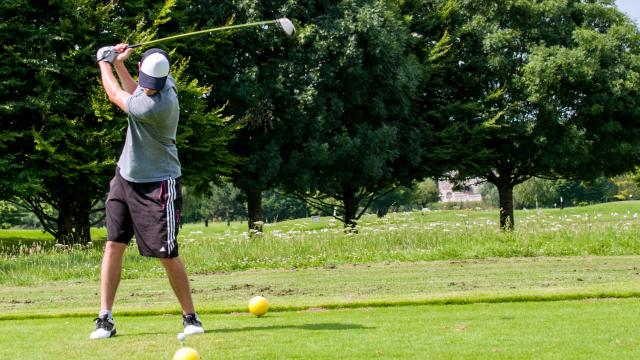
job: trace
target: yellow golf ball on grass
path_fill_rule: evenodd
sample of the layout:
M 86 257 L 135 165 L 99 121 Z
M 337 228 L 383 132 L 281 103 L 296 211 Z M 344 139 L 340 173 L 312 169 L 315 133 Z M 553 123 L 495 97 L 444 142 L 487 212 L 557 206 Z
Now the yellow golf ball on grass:
M 194 349 L 190 347 L 182 347 L 174 354 L 173 359 L 174 360 L 200 360 L 200 356 L 198 352 Z
M 260 317 L 264 315 L 268 311 L 269 305 L 267 301 L 264 297 L 260 296 L 255 296 L 250 300 L 249 305 L 249 311 L 254 315 L 258 317 Z

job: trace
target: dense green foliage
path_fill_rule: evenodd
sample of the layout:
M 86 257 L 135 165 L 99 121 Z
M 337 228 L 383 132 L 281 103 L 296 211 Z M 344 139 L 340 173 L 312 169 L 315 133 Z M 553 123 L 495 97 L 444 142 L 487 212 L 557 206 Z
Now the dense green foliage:
M 114 34 L 122 34 L 122 23 L 109 20 L 114 9 L 113 4 L 91 1 L 62 1 L 51 4 L 36 2 L 4 2 L 0 6 L 1 41 L 6 53 L 0 60 L 2 75 L 1 95 L 2 99 L 2 179 L 0 185 L 0 196 L 12 200 L 32 211 L 39 217 L 44 228 L 59 238 L 61 242 L 88 242 L 89 217 L 93 207 L 104 195 L 109 175 L 113 173 L 116 145 L 121 137 L 121 124 L 111 120 L 112 112 L 104 108 L 95 79 L 97 73 L 94 58 L 96 44 L 103 43 Z
M 282 174 L 287 181 L 284 186 L 315 207 L 329 214 L 335 209 L 340 220 L 351 228 L 372 202 L 400 185 L 410 185 L 413 180 L 422 176 L 421 155 L 424 149 L 413 102 L 421 74 L 417 59 L 411 52 L 411 35 L 397 9 L 387 1 L 343 1 L 325 13 L 311 20 L 302 31 L 298 47 L 303 59 L 294 70 L 294 76 L 304 80 L 296 98 L 301 117 L 290 125 L 293 130 Z
M 524 185 L 516 197 L 513 190 L 531 178 L 568 179 L 566 185 L 538 200 L 550 204 L 552 197 L 571 197 L 573 204 L 614 197 L 628 199 L 634 191 L 628 184 L 620 193 L 569 195 L 580 192 L 579 183 L 631 171 L 639 159 L 640 39 L 637 27 L 614 7 L 612 0 L 510 1 L 426 0 L 394 1 L 382 0 L 222 2 L 168 0 L 161 4 L 143 0 L 108 3 L 93 0 L 75 1 L 65 0 L 46 3 L 17 1 L 0 3 L 0 39 L 7 56 L 0 57 L 0 118 L 3 124 L 0 133 L 0 197 L 34 212 L 44 228 L 64 243 L 88 243 L 91 223 L 101 223 L 101 204 L 123 141 L 126 117 L 107 101 L 100 86 L 94 55 L 97 47 L 122 41 L 137 42 L 213 26 L 289 16 L 298 28 L 295 36 L 287 37 L 274 26 L 197 36 L 165 43 L 175 62 L 182 112 L 177 141 L 185 180 L 194 195 L 211 195 L 211 182 L 220 185 L 228 178 L 242 192 L 250 227 L 259 220 L 282 217 L 278 211 L 263 212 L 263 194 L 279 189 L 352 227 L 368 209 L 382 215 L 392 206 L 412 201 L 402 196 L 417 182 L 434 177 L 481 178 L 497 187 L 501 228 L 514 226 L 513 206 L 531 207 L 537 196 Z M 288 202 L 289 213 L 311 212 L 297 202 Z M 422 207 L 430 201 L 421 188 Z M 134 71 L 136 54 L 128 66 Z
M 246 158 L 233 177 L 233 183 L 246 194 L 250 224 L 263 218 L 260 192 L 280 187 L 329 214 L 336 208 L 338 218 L 348 224 L 355 220 L 366 210 L 368 202 L 403 183 L 407 184 L 423 175 L 416 170 L 420 160 L 422 134 L 413 114 L 413 99 L 420 72 L 409 47 L 410 36 L 394 5 L 387 1 L 374 1 L 272 2 L 249 3 L 242 1 L 233 1 L 214 7 L 198 1 L 178 4 L 174 25 L 182 29 L 192 23 L 207 28 L 228 20 L 239 23 L 266 18 L 283 13 L 293 19 L 297 27 L 297 36 L 289 38 L 271 28 L 234 33 L 212 46 L 201 41 L 182 44 L 178 48 L 192 58 L 194 73 L 214 86 L 215 91 L 209 99 L 212 104 L 226 104 L 226 111 L 246 125 L 230 144 L 235 153 Z
M 272 189 L 278 184 L 278 174 L 282 161 L 281 148 L 286 145 L 288 123 L 294 120 L 293 88 L 298 79 L 292 77 L 291 70 L 295 63 L 291 61 L 291 52 L 295 47 L 296 38 L 288 38 L 272 25 L 260 28 L 226 34 L 218 33 L 178 42 L 175 45 L 178 51 L 191 59 L 191 73 L 203 82 L 214 88 L 207 100 L 211 107 L 225 106 L 224 113 L 230 115 L 243 126 L 229 143 L 229 148 L 243 159 L 231 176 L 233 184 L 243 192 L 248 205 L 249 226 L 253 228 L 253 223 L 262 219 L 262 192 Z M 285 13 L 297 22 L 299 17 L 284 9 L 283 3 L 276 1 L 263 1 L 259 2 L 233 1 L 213 4 L 209 1 L 178 1 L 174 10 L 174 17 L 165 31 L 176 33 L 190 30 L 215 27 L 227 23 L 236 24 L 274 18 L 278 15 Z
M 298 219 L 307 217 L 311 215 L 316 215 L 317 210 L 309 208 L 304 202 L 297 198 L 288 195 L 280 191 L 275 190 L 263 193 L 262 200 L 262 214 L 265 222 L 274 222 L 293 219 Z
M 455 176 L 462 179 L 479 177 L 495 185 L 500 195 L 501 227 L 513 227 L 513 187 L 533 177 L 593 179 L 601 175 L 615 174 L 633 169 L 638 160 L 639 121 L 640 41 L 637 27 L 614 7 L 611 0 L 589 1 L 478 1 L 407 1 L 408 15 L 416 15 L 412 25 L 430 51 L 426 55 L 446 60 L 439 71 L 432 75 L 438 85 L 426 102 L 440 101 L 446 117 L 459 123 L 465 143 L 463 149 L 457 149 L 451 157 L 458 160 Z M 429 47 L 430 33 L 435 31 L 441 34 L 439 42 Z
M 0 58 L 1 83 L 0 87 L 2 130 L 0 138 L 2 177 L 0 181 L 0 196 L 35 213 L 44 229 L 52 234 L 62 243 L 86 243 L 90 241 L 89 228 L 96 219 L 91 215 L 100 209 L 124 139 L 126 116 L 108 102 L 99 82 L 99 72 L 94 60 L 97 47 L 122 41 L 138 41 L 152 37 L 158 26 L 166 22 L 172 3 L 141 13 L 144 2 L 106 3 L 100 1 L 14 2 L 3 1 L 0 6 L 0 36 L 6 55 Z M 226 150 L 226 143 L 235 127 L 224 126 L 230 119 L 221 115 L 219 109 L 209 110 L 204 99 L 210 91 L 209 87 L 201 86 L 186 73 L 187 60 L 174 64 L 174 75 L 177 79 L 182 108 L 178 142 L 188 184 L 206 184 L 221 174 L 230 173 L 235 159 Z M 135 61 L 130 61 L 131 71 L 135 71 Z

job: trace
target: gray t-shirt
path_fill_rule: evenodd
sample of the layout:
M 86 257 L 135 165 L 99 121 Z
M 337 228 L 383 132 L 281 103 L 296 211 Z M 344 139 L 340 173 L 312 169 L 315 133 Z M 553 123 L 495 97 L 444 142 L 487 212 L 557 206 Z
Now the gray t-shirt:
M 163 89 L 152 96 L 147 96 L 142 88 L 138 87 L 126 102 L 128 109 L 128 128 L 124 147 L 118 162 L 121 176 L 126 180 L 137 183 L 163 181 L 172 178 L 178 178 L 182 174 L 175 141 L 179 117 L 179 106 L 176 87 L 173 78 L 169 76 Z

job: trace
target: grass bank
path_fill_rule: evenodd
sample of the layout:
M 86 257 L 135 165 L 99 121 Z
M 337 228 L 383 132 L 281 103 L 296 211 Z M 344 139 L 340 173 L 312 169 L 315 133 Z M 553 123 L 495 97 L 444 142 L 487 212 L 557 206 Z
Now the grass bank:
M 252 269 L 294 269 L 351 264 L 367 264 L 387 261 L 402 262 L 520 257 L 561 256 L 617 256 L 640 255 L 640 201 L 630 201 L 575 208 L 520 211 L 516 213 L 516 231 L 506 233 L 498 230 L 496 211 L 432 211 L 390 214 L 381 219 L 368 215 L 361 220 L 358 234 L 345 234 L 340 224 L 329 218 L 323 218 L 317 223 L 304 219 L 266 225 L 264 235 L 249 237 L 245 230 L 246 224 L 233 223 L 229 228 L 222 224 L 208 227 L 192 224 L 183 226 L 179 238 L 182 255 L 192 275 Z M 94 280 L 98 278 L 104 231 L 96 228 L 94 238 L 98 240 L 87 247 L 58 247 L 45 237 L 39 241 L 30 237 L 33 233 L 13 231 L 0 231 L 0 284 L 15 285 L 28 285 L 61 280 Z M 163 276 L 163 270 L 155 260 L 139 257 L 134 244 L 126 253 L 124 279 L 150 278 Z
M 617 257 L 507 258 L 496 258 L 479 260 L 358 264 L 283 270 L 253 270 L 190 276 L 194 300 L 201 314 L 246 312 L 249 299 L 256 295 L 263 295 L 271 302 L 271 312 L 324 308 L 322 309 L 426 305 L 465 304 L 491 302 L 551 301 L 593 298 L 624 298 L 640 296 L 640 256 Z M 98 282 L 94 280 L 51 282 L 37 286 L 2 286 L 0 296 L 0 321 L 32 318 L 93 317 L 99 305 Z M 166 279 L 129 279 L 122 282 L 117 295 L 115 312 L 119 317 L 178 313 L 179 307 Z

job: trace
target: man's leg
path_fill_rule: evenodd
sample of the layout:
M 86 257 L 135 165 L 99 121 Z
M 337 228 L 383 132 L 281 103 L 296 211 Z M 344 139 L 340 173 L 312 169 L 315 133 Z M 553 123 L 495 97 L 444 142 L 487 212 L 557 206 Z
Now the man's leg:
M 194 314 L 195 312 L 191 294 L 191 291 L 187 274 L 185 267 L 179 257 L 172 258 L 161 258 L 160 260 L 166 271 L 169 281 L 174 292 L 178 299 L 183 311 L 183 314 Z
M 161 258 L 160 260 L 166 271 L 171 286 L 179 301 L 183 311 L 183 317 L 184 333 L 189 335 L 203 333 L 204 330 L 195 310 L 192 299 L 188 276 L 184 265 L 178 256 L 173 258 Z
M 124 251 L 128 245 L 111 241 L 106 241 L 102 262 L 101 273 L 101 310 L 112 310 L 113 305 L 116 293 L 121 277 Z
M 99 315 L 96 319 L 96 329 L 90 334 L 90 339 L 104 339 L 116 335 L 115 323 L 111 313 L 117 289 L 121 278 L 122 266 L 124 252 L 126 248 L 126 244 L 118 243 L 111 241 L 106 242 L 102 261 L 101 274 L 101 287 L 100 292 L 101 310 Z

